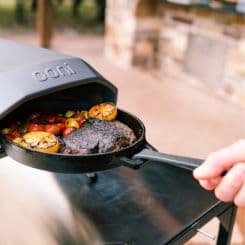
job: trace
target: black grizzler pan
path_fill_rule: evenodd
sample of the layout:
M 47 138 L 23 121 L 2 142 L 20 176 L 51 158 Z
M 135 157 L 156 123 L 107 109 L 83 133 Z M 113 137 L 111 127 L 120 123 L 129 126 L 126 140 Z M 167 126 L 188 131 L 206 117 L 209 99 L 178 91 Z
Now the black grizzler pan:
M 2 144 L 7 154 L 17 161 L 32 167 L 56 172 L 71 173 L 83 173 L 96 172 L 120 166 L 124 165 L 129 167 L 136 168 L 140 167 L 147 160 L 153 160 L 180 167 L 182 168 L 193 169 L 202 163 L 202 160 L 160 153 L 156 151 L 146 142 L 145 135 L 145 128 L 142 122 L 136 117 L 119 109 L 117 119 L 130 127 L 135 132 L 137 139 L 133 144 L 118 151 L 116 151 L 105 153 L 82 155 L 44 153 L 22 147 L 2 137 Z

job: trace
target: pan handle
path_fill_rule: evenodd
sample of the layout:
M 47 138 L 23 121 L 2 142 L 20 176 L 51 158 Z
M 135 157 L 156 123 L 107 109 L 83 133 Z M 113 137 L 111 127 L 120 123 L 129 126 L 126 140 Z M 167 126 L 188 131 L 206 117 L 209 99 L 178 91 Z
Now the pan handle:
M 150 160 L 164 163 L 170 165 L 175 166 L 186 169 L 191 170 L 193 170 L 202 164 L 204 160 L 193 158 L 186 157 L 180 156 L 171 155 L 163 153 L 158 152 L 150 149 L 144 149 L 138 153 L 132 156 L 133 161 L 134 160 Z

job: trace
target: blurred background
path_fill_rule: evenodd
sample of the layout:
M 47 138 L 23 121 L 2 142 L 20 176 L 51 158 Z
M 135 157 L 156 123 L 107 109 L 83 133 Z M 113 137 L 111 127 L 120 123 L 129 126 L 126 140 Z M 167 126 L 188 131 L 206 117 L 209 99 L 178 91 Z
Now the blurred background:
M 68 54 L 81 57 L 93 66 L 119 89 L 118 106 L 137 115 L 145 122 L 148 140 L 161 151 L 168 153 L 204 158 L 211 152 L 245 137 L 245 0 L 49 0 L 0 0 L 0 37 L 38 46 L 49 48 Z M 245 245 L 245 214 L 243 210 L 239 210 L 232 240 L 232 244 Z M 198 235 L 188 244 L 214 244 L 204 237 Z M 214 220 L 204 228 L 212 233 L 217 229 L 218 220 Z

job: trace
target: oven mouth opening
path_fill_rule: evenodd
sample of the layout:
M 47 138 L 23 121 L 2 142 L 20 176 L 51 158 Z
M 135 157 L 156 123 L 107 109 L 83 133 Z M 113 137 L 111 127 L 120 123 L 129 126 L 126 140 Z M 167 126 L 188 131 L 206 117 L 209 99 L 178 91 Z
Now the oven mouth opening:
M 108 89 L 105 85 L 97 82 L 89 82 L 89 83 L 62 89 L 43 95 L 37 97 L 24 103 L 10 113 L 3 119 L 1 121 L 1 125 L 5 125 L 7 123 L 22 117 L 27 114 L 33 112 L 37 111 L 44 112 L 58 112 L 62 113 L 68 110 L 86 110 L 94 105 L 99 104 L 105 102 L 111 102 L 116 104 L 117 95 L 112 91 Z

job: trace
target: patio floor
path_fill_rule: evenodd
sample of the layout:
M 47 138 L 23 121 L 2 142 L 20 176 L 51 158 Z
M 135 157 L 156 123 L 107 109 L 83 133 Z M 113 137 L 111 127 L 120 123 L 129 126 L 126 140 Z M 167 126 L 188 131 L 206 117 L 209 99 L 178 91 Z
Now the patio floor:
M 205 158 L 209 153 L 245 137 L 245 108 L 231 103 L 213 93 L 210 89 L 188 81 L 187 77 L 168 72 L 152 71 L 150 72 L 137 69 L 126 70 L 119 67 L 104 58 L 103 53 L 103 41 L 102 37 L 86 35 L 82 36 L 72 32 L 56 33 L 53 43 L 53 49 L 68 54 L 81 57 L 94 67 L 110 81 L 116 85 L 119 90 L 118 103 L 119 107 L 131 112 L 135 114 L 144 121 L 147 129 L 147 137 L 150 142 L 160 150 L 168 153 L 191 156 L 201 158 Z M 37 45 L 37 39 L 33 33 L 10 33 L 0 32 L 1 38 L 6 38 L 32 44 Z M 239 221 L 236 225 L 232 240 L 232 244 L 241 245 L 245 243 L 241 234 L 244 233 L 245 229 L 243 222 L 245 215 L 243 210 L 239 210 Z M 208 239 L 198 235 L 193 239 L 191 244 L 212 244 Z M 212 221 L 205 229 L 211 233 L 213 233 L 217 226 L 217 221 Z

